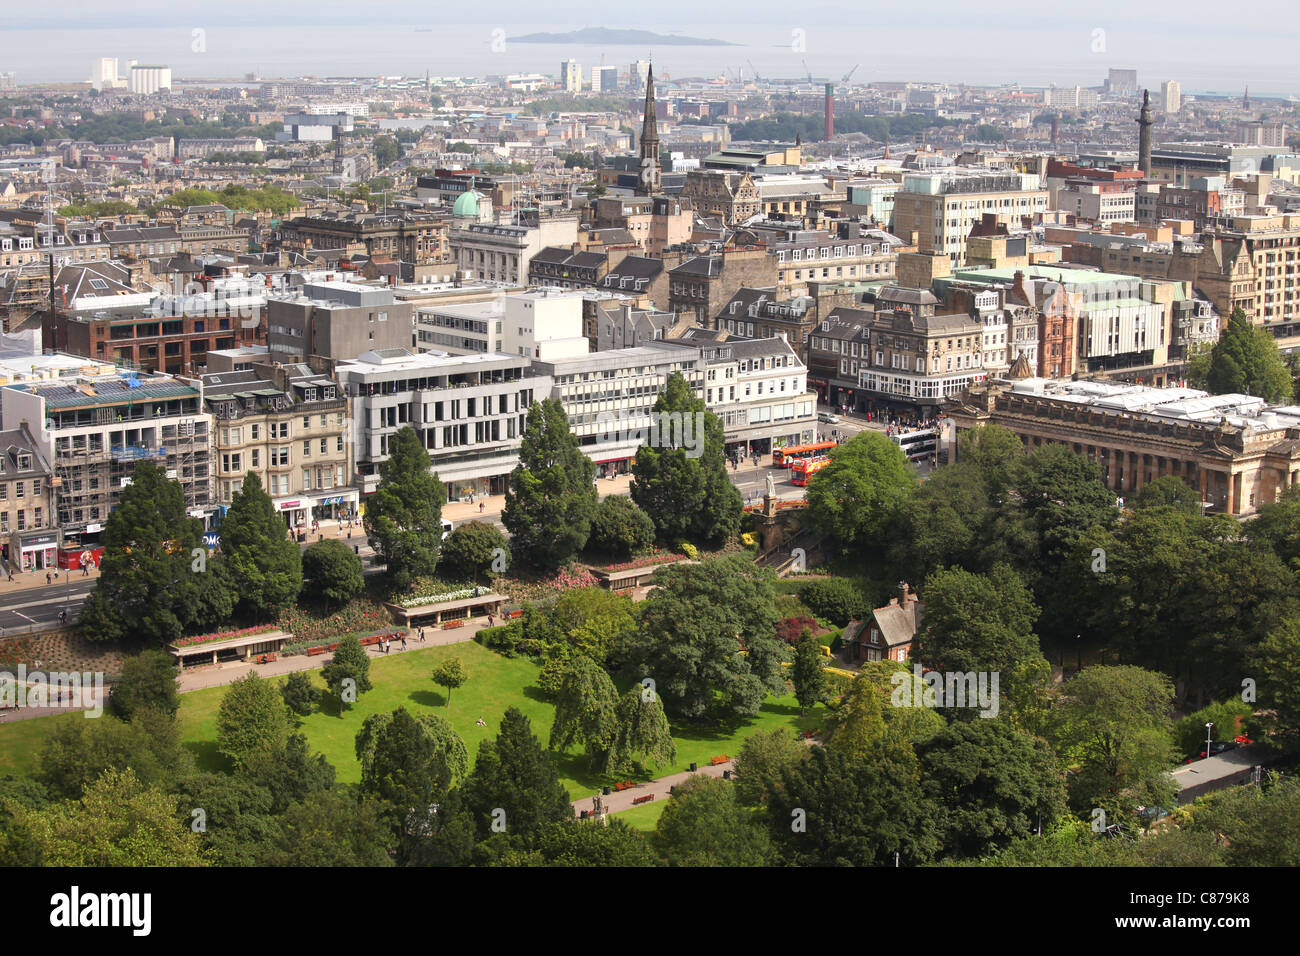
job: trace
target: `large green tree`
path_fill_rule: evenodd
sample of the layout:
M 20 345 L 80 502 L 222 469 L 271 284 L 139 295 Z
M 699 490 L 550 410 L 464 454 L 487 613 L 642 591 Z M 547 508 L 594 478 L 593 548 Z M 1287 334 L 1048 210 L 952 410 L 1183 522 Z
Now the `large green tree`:
M 1170 717 L 1174 689 L 1165 676 L 1133 666 L 1095 666 L 1086 668 L 1063 685 L 1048 736 L 1065 764 L 1078 766 L 1070 781 L 1070 800 L 1075 809 L 1085 813 L 1098 806 L 1108 810 L 1114 823 L 1136 804 L 1167 805 L 1174 791 L 1167 774 L 1175 758 Z
M 302 554 L 303 592 L 321 602 L 326 609 L 344 604 L 362 591 L 365 585 L 363 567 L 360 557 L 345 543 L 332 538 L 312 543 Z
M 100 577 L 82 609 L 81 623 L 88 640 L 157 646 L 175 641 L 192 628 L 219 624 L 230 615 L 232 596 L 203 545 L 201 522 L 188 516 L 182 485 L 167 478 L 164 469 L 148 461 L 139 461 L 104 527 Z
M 1064 783 L 1054 755 L 1044 741 L 1027 736 L 1002 718 L 952 722 L 917 748 L 925 791 L 938 807 L 938 823 L 944 855 L 964 857 L 983 855 L 1033 832 L 1038 827 L 1051 828 L 1065 808 Z
M 651 840 L 652 845 L 669 866 L 710 866 L 751 867 L 764 866 L 771 858 L 770 840 L 759 819 L 738 801 L 735 786 L 729 781 L 700 775 L 677 785 L 661 815 Z
M 235 590 L 237 611 L 250 619 L 259 620 L 271 617 L 279 610 L 292 605 L 302 587 L 302 553 L 297 544 L 290 539 L 284 519 L 277 511 L 255 472 L 249 471 L 221 523 L 221 553 Z
M 655 535 L 655 523 L 631 498 L 620 495 L 610 495 L 600 501 L 594 516 L 591 529 L 590 546 L 604 553 L 625 557 L 648 548 L 652 545 Z
M 1232 393 L 1249 393 L 1274 403 L 1288 403 L 1292 397 L 1292 381 L 1273 337 L 1267 330 L 1254 324 L 1241 308 L 1234 308 L 1226 326 L 1211 353 L 1206 384 L 1209 390 L 1217 394 Z
M 350 693 L 355 692 L 356 697 L 372 689 L 372 683 L 369 677 L 370 660 L 357 635 L 350 635 L 343 639 L 335 650 L 331 662 L 322 668 L 322 677 L 331 693 L 340 699 L 340 715 L 357 698 L 348 699 Z
M 379 488 L 366 502 L 364 527 L 377 553 L 385 561 L 390 579 L 397 588 L 406 588 L 417 576 L 432 576 L 437 565 L 442 537 L 441 509 L 446 500 L 445 487 L 431 471 L 429 455 L 414 429 L 405 425 L 389 438 L 389 458 L 381 464 Z
M 471 578 L 477 581 L 479 577 L 492 571 L 494 564 L 508 553 L 509 543 L 504 534 L 494 525 L 479 521 L 470 521 L 455 528 L 442 543 L 439 571 L 450 579 L 466 580 Z M 505 570 L 501 566 L 496 570 Z
M 143 708 L 152 708 L 173 716 L 179 711 L 178 673 L 175 659 L 164 651 L 156 649 L 148 649 L 125 659 L 122 664 L 120 681 L 113 687 L 111 700 L 114 713 L 127 720 Z
M 250 672 L 230 685 L 222 697 L 217 720 L 217 748 L 239 768 L 284 747 L 290 730 L 287 707 L 276 683 L 262 678 L 254 672 Z
M 668 713 L 687 717 L 755 715 L 767 693 L 782 693 L 786 689 L 780 649 L 774 636 L 776 620 L 772 572 L 757 568 L 742 555 L 731 555 L 692 565 L 664 566 L 656 576 L 658 585 L 641 607 L 640 626 L 622 635 L 615 652 L 627 676 L 637 680 L 651 679 Z
M 813 635 L 810 629 L 806 628 L 796 644 L 793 666 L 790 674 L 796 698 L 799 704 L 801 715 L 805 714 L 808 708 L 825 700 L 828 693 L 828 684 L 824 667 L 826 662 L 820 641 Z
M 529 407 L 518 463 L 510 475 L 502 521 L 512 536 L 511 543 L 518 558 L 528 565 L 540 569 L 555 569 L 581 551 L 586 545 L 598 500 L 594 479 L 594 464 L 583 454 L 571 429 L 562 405 L 558 400 L 546 399 Z
M 726 474 L 724 430 L 720 419 L 710 411 L 679 372 L 669 376 L 664 390 L 653 406 L 651 440 L 638 449 L 633 468 L 632 499 L 651 518 L 659 541 L 672 544 L 682 541 L 720 543 L 738 534 L 743 505 L 741 496 Z
M 485 836 L 496 832 L 529 837 L 545 824 L 573 819 L 569 794 L 560 781 L 551 757 L 532 732 L 528 718 L 515 707 L 509 707 L 504 714 L 497 737 L 482 742 L 473 770 L 460 789 L 466 808 L 471 814 L 479 833 Z
M 807 485 L 808 520 L 815 529 L 854 549 L 883 543 L 886 531 L 899 510 L 915 492 L 918 484 L 917 476 L 898 445 L 879 432 L 864 431 L 830 451 L 830 463 L 816 474 Z

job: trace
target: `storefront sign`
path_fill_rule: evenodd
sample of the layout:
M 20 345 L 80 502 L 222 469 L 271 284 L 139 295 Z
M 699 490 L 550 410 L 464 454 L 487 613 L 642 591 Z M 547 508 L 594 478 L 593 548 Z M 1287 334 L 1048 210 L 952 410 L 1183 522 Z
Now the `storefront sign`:
M 282 511 L 298 509 L 302 507 L 302 502 L 299 500 L 293 500 L 278 503 L 278 510 Z

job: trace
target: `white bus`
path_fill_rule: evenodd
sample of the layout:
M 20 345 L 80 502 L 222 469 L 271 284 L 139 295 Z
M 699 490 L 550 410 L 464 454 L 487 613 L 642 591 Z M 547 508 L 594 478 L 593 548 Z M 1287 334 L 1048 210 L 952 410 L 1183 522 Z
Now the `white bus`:
M 923 461 L 938 453 L 938 431 L 934 429 L 916 429 L 908 432 L 897 433 L 892 436 L 892 441 L 898 445 L 908 459 L 913 462 Z

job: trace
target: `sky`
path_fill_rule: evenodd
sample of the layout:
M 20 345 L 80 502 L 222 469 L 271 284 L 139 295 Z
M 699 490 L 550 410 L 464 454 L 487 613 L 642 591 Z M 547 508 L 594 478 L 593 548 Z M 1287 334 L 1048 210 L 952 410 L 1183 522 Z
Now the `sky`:
M 809 0 L 805 2 L 664 0 L 643 6 L 634 22 L 623 20 L 635 6 L 622 4 L 604 11 L 587 0 L 499 0 L 478 5 L 408 0 L 371 4 L 330 0 L 183 0 L 63 0 L 53 12 L 0 0 L 0 71 L 17 70 L 20 81 L 86 79 L 92 56 L 147 59 L 163 56 L 178 76 L 302 70 L 320 75 L 389 72 L 395 66 L 409 73 L 430 69 L 447 74 L 506 72 L 485 56 L 492 29 L 511 37 L 539 30 L 566 31 L 587 26 L 628 27 L 739 41 L 745 51 L 663 49 L 660 53 L 694 75 L 733 69 L 751 57 L 764 75 L 800 75 L 804 58 L 815 75 L 838 75 L 861 62 L 856 80 L 936 80 L 946 82 L 1100 85 L 1108 67 L 1138 68 L 1144 85 L 1158 87 L 1161 79 L 1179 78 L 1185 90 L 1239 91 L 1247 82 L 1257 92 L 1300 93 L 1291 6 L 1278 0 L 1255 0 L 1246 16 L 1233 16 L 1222 2 L 1100 2 L 1081 10 L 1022 0 L 975 6 L 967 0 L 928 0 L 923 4 Z M 521 68 L 557 72 L 560 48 L 510 50 Z M 606 52 L 614 63 L 625 64 L 631 51 L 623 47 L 575 52 L 584 61 Z M 192 31 L 205 30 L 207 60 L 190 56 Z M 414 26 L 435 28 L 415 36 Z

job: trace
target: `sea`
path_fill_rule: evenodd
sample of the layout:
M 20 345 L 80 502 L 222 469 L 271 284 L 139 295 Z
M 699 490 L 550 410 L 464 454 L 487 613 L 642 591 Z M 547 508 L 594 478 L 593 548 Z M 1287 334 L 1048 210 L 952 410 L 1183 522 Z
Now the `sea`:
M 170 25 L 84 28 L 71 21 L 68 27 L 0 25 L 0 72 L 15 71 L 19 83 L 86 81 L 96 58 L 117 56 L 121 73 L 129 60 L 169 66 L 176 80 L 243 80 L 249 73 L 264 78 L 309 76 L 326 77 L 479 77 L 534 72 L 558 76 L 561 61 L 574 58 L 588 71 L 602 62 L 624 70 L 635 60 L 653 57 L 656 75 L 664 80 L 739 76 L 841 83 L 849 72 L 853 83 L 912 81 L 987 86 L 1101 86 L 1109 68 L 1138 69 L 1139 84 L 1157 91 L 1163 80 L 1178 80 L 1184 97 L 1198 93 L 1239 96 L 1248 85 L 1252 98 L 1287 97 L 1300 92 L 1300 63 L 1283 34 L 1241 37 L 1170 33 L 1154 40 L 1147 32 L 1093 26 L 1086 16 L 1072 24 L 1007 21 L 985 30 L 973 22 L 946 27 L 923 18 L 880 20 L 865 16 L 860 24 L 810 22 L 806 25 L 695 23 L 654 27 L 656 32 L 725 40 L 732 46 L 585 45 L 519 42 L 513 38 L 536 32 L 564 32 L 592 24 L 522 23 L 368 23 L 359 5 L 357 23 L 221 23 L 214 5 L 212 15 Z

